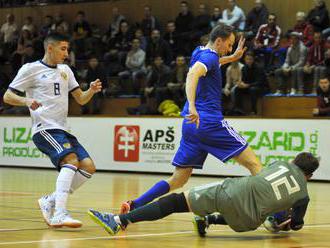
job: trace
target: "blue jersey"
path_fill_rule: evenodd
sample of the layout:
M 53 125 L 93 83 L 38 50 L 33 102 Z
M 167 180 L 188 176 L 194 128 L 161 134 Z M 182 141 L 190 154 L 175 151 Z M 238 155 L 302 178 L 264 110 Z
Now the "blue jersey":
M 221 108 L 222 77 L 219 61 L 219 57 L 217 53 L 212 49 L 200 46 L 193 51 L 192 56 L 190 62 L 190 68 L 197 62 L 201 63 L 206 66 L 207 71 L 206 75 L 199 78 L 196 94 L 196 98 L 195 102 L 196 108 L 201 120 L 211 120 L 218 121 L 223 119 Z M 187 100 L 181 114 L 183 117 L 189 113 L 189 105 Z

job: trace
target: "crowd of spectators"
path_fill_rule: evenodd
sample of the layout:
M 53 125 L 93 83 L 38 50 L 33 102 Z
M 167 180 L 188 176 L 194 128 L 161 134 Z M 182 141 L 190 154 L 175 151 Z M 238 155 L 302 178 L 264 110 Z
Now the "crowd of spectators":
M 220 22 L 234 26 L 238 36 L 245 36 L 248 50 L 242 60 L 222 67 L 224 82 L 223 88 L 224 110 L 231 114 L 257 114 L 257 99 L 266 94 L 291 96 L 307 94 L 318 94 L 323 97 L 319 102 L 325 109 L 327 86 L 318 86 L 327 79 L 330 71 L 330 34 L 328 10 L 323 0 L 314 0 L 315 5 L 307 14 L 301 11 L 296 14 L 296 24 L 284 33 L 278 24 L 276 14 L 271 12 L 261 0 L 255 0 L 255 6 L 246 14 L 234 0 L 228 0 L 227 5 L 222 11 L 218 5 L 211 10 L 203 3 L 199 4 L 197 14 L 191 11 L 188 2 L 181 0 L 176 18 L 163 23 L 155 16 L 150 6 L 144 6 L 142 19 L 130 23 L 117 7 L 113 7 L 107 30 L 102 30 L 90 21 L 83 11 L 77 12 L 74 23 L 68 23 L 61 13 L 45 16 L 42 24 L 38 27 L 31 16 L 27 16 L 21 28 L 16 23 L 14 15 L 8 13 L 5 23 L 1 24 L 0 35 L 0 94 L 4 92 L 12 78 L 23 64 L 40 59 L 43 55 L 43 39 L 48 33 L 55 32 L 67 35 L 71 38 L 71 46 L 70 55 L 67 61 L 84 88 L 88 82 L 101 78 L 104 90 L 96 96 L 91 107 L 83 107 L 81 112 L 94 114 L 102 112 L 102 99 L 109 96 L 113 97 L 129 95 L 141 98 L 141 108 L 130 113 L 157 113 L 157 107 L 166 100 L 170 99 L 180 107 L 184 103 L 185 93 L 185 81 L 189 65 L 189 57 L 196 46 L 207 44 L 209 31 Z M 82 2 L 70 0 L 9 1 L 3 0 L 0 5 L 59 3 L 70 2 Z M 274 87 L 270 87 L 268 81 L 272 76 L 275 82 Z M 4 66 L 10 67 L 10 73 L 5 73 Z M 314 114 L 325 113 L 320 111 L 313 110 Z M 243 108 L 250 105 L 248 109 Z

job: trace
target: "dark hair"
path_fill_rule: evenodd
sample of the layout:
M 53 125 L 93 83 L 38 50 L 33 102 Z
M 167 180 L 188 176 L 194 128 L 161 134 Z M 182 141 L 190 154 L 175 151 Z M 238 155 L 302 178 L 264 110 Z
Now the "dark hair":
M 303 171 L 306 176 L 313 174 L 313 173 L 319 166 L 319 160 L 315 157 L 314 157 L 312 153 L 304 152 L 302 152 L 297 155 L 293 161 L 293 163 L 297 166 Z
M 252 56 L 254 59 L 255 56 L 253 51 L 251 50 L 250 50 L 246 52 L 245 55 L 246 56 Z
M 58 33 L 52 33 L 50 34 L 45 38 L 44 42 L 44 46 L 46 46 L 50 43 L 55 42 L 60 42 L 62 41 L 69 42 L 69 37 L 66 36 Z
M 188 6 L 188 2 L 186 1 L 181 1 L 180 4 L 184 4 Z
M 274 13 L 272 12 L 268 14 L 268 18 L 270 16 L 274 16 L 275 18 L 276 19 L 277 19 L 277 15 Z
M 215 42 L 216 39 L 219 38 L 227 39 L 233 32 L 234 31 L 233 27 L 225 24 L 219 23 L 221 24 L 219 24 L 213 28 L 209 36 L 209 38 L 211 42 Z
M 79 11 L 78 10 L 77 15 L 80 15 L 85 16 L 85 12 L 83 11 Z

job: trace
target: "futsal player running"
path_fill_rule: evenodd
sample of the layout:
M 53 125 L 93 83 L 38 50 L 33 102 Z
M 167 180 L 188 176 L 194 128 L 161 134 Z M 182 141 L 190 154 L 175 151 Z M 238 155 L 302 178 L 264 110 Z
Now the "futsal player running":
M 59 172 L 56 183 L 55 191 L 51 194 L 40 198 L 38 202 L 44 218 L 47 224 L 52 227 L 80 227 L 82 224 L 79 220 L 73 219 L 67 211 L 67 202 L 69 194 L 76 190 L 89 179 L 95 171 L 95 167 L 93 162 L 88 153 L 84 148 L 72 134 L 68 133 L 67 124 L 68 104 L 69 92 L 79 104 L 84 105 L 92 98 L 94 94 L 101 91 L 102 85 L 98 79 L 90 83 L 90 88 L 86 91 L 81 90 L 76 80 L 72 71 L 67 65 L 62 63 L 68 56 L 69 41 L 67 37 L 59 34 L 50 34 L 44 41 L 45 54 L 42 60 L 37 61 L 23 65 L 10 85 L 4 96 L 4 101 L 11 105 L 29 107 L 32 120 L 33 141 L 39 150 L 49 156 L 52 162 Z M 26 97 L 19 96 L 19 93 L 26 93 Z
M 221 108 L 222 79 L 220 66 L 240 59 L 246 50 L 244 46 L 245 39 L 241 38 L 238 43 L 238 46 L 233 55 L 225 56 L 233 51 L 232 50 L 235 41 L 235 37 L 232 26 L 220 24 L 211 31 L 209 38 L 209 43 L 205 46 L 199 46 L 193 51 L 190 62 L 190 67 L 186 81 L 186 91 L 187 99 L 181 115 L 185 118 L 182 125 L 182 136 L 179 147 L 172 162 L 175 167 L 173 175 L 167 180 L 162 180 L 158 182 L 144 194 L 135 200 L 122 203 L 121 208 L 121 213 L 126 213 L 135 208 L 138 208 L 155 199 L 167 193 L 183 186 L 188 180 L 192 173 L 193 169 L 202 169 L 207 156 L 210 153 L 221 161 L 225 162 L 233 158 L 240 164 L 247 168 L 252 175 L 256 175 L 262 168 L 262 165 L 244 138 L 239 135 L 224 119 Z

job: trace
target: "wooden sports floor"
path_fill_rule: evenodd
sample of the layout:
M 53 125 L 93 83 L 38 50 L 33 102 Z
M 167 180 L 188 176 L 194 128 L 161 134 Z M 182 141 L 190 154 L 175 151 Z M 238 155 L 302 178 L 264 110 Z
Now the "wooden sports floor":
M 0 247 L 49 247 L 53 248 L 88 247 L 109 247 L 124 248 L 129 247 L 140 248 L 154 247 L 158 248 L 165 247 L 205 247 L 212 248 L 227 247 L 243 248 L 256 247 L 275 248 L 289 247 L 293 248 L 304 247 L 330 247 L 330 214 L 329 210 L 330 200 L 330 183 L 314 182 L 309 184 L 311 203 L 305 221 L 306 225 L 303 230 L 296 232 L 290 232 L 279 234 L 269 234 L 262 227 L 256 231 L 244 233 L 236 233 L 227 227 L 219 226 L 214 226 L 210 229 L 206 238 L 200 238 L 194 233 L 191 221 L 193 214 L 176 214 L 156 222 L 145 222 L 129 226 L 128 230 L 114 237 L 109 236 L 105 231 L 90 220 L 86 213 L 89 207 L 105 211 L 117 211 L 122 201 L 136 197 L 157 181 L 168 176 L 160 175 L 153 175 L 114 173 L 97 173 L 91 180 L 70 197 L 69 206 L 73 216 L 83 221 L 83 227 L 79 229 L 49 229 L 43 221 L 37 205 L 37 200 L 40 196 L 53 190 L 57 173 L 55 170 L 43 170 L 0 168 Z M 219 179 L 212 177 L 192 177 L 185 188 L 214 181 Z

